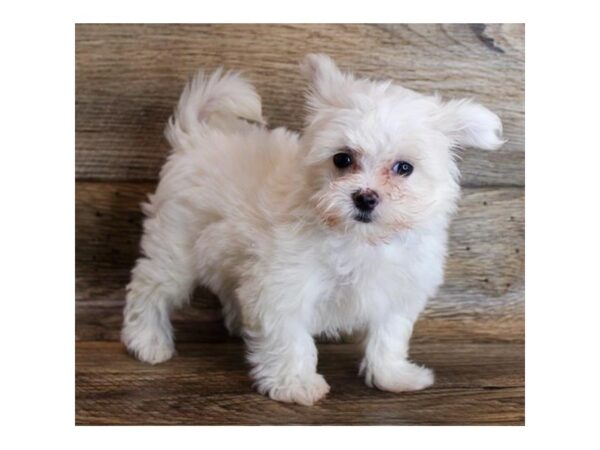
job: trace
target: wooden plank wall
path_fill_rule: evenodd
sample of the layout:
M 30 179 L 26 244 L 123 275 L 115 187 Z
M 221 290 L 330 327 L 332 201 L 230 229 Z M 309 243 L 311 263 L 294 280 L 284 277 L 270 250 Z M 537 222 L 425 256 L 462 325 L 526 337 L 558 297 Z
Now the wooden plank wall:
M 220 66 L 244 70 L 262 96 L 265 114 L 272 125 L 302 128 L 304 83 L 297 70 L 298 61 L 308 52 L 325 52 L 335 58 L 341 67 L 370 76 L 391 78 L 409 88 L 425 92 L 438 92 L 444 97 L 471 97 L 500 114 L 508 142 L 497 153 L 465 149 L 461 163 L 464 190 L 460 211 L 452 226 L 446 283 L 437 297 L 432 300 L 416 331 L 442 333 L 457 340 L 471 333 L 484 338 L 522 341 L 524 326 L 524 25 L 350 25 L 77 25 L 76 30 L 76 259 L 77 333 L 78 340 L 117 339 L 125 284 L 137 254 L 141 216 L 138 205 L 153 188 L 168 148 L 162 132 L 186 79 L 199 67 L 210 69 Z M 215 297 L 201 290 L 188 310 L 175 319 L 179 341 L 224 338 Z

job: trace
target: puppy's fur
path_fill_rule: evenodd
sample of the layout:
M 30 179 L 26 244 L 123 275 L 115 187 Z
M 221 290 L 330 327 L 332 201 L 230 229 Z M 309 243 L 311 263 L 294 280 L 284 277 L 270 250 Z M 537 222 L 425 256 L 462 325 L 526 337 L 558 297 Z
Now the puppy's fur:
M 312 336 L 362 330 L 364 337 L 364 356 L 359 370 L 368 385 L 394 392 L 423 389 L 434 383 L 433 371 L 408 361 L 409 340 L 414 321 L 442 282 L 449 220 L 456 207 L 459 189 L 455 150 L 466 145 L 491 150 L 502 145 L 500 118 L 482 106 L 466 100 L 443 102 L 437 97 L 422 95 L 387 81 L 373 81 L 341 72 L 331 59 L 323 55 L 308 55 L 300 67 L 312 83 L 307 96 L 308 118 L 302 135 L 281 128 L 270 130 L 264 126 L 260 98 L 250 84 L 238 74 L 218 71 L 210 76 L 199 73 L 184 90 L 166 133 L 173 150 L 162 170 L 156 191 L 143 206 L 146 217 L 141 245 L 143 253 L 131 274 L 121 340 L 140 360 L 153 364 L 168 360 L 175 353 L 169 313 L 185 303 L 197 282 L 219 294 L 228 330 L 245 338 L 257 390 L 277 400 L 310 405 L 328 394 L 329 386 L 317 370 L 317 350 Z M 378 204 L 367 214 L 357 209 L 353 197 L 364 192 L 372 193 Z M 338 169 L 332 159 L 338 152 L 351 156 L 352 165 Z M 395 172 L 396 162 L 408 162 L 415 169 L 408 175 Z

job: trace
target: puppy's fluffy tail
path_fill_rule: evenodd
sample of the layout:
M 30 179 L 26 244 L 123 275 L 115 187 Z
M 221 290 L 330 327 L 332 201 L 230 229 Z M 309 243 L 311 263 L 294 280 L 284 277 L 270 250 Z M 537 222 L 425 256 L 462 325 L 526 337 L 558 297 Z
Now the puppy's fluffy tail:
M 238 73 L 232 72 L 224 72 L 221 67 L 209 76 L 201 71 L 186 85 L 180 98 L 174 114 L 170 119 L 166 131 L 166 135 L 172 145 L 176 145 L 178 138 L 182 134 L 189 135 L 202 130 L 205 126 L 228 129 L 241 119 L 253 122 L 264 123 L 262 115 L 261 100 L 252 85 Z

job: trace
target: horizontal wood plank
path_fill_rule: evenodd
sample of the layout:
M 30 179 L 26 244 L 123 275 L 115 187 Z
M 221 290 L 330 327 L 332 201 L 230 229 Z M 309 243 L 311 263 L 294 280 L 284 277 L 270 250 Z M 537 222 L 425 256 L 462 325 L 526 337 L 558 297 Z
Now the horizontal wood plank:
M 446 273 L 446 282 L 438 296 L 431 301 L 426 311 L 423 327 L 435 330 L 445 328 L 449 334 L 475 333 L 481 336 L 502 337 L 507 339 L 522 338 L 524 306 L 524 193 L 522 188 L 469 188 L 464 190 L 459 212 L 452 225 L 450 235 L 450 250 Z M 142 216 L 138 205 L 154 187 L 154 183 L 137 183 L 77 182 L 76 187 L 76 260 L 77 336 L 79 340 L 118 339 L 122 308 L 130 270 L 137 258 Z M 191 307 L 176 316 L 175 323 L 179 341 L 220 340 L 226 337 L 220 321 L 218 298 L 201 288 L 196 294 Z
M 273 126 L 286 126 L 298 130 L 302 127 L 304 83 L 297 69 L 298 62 L 304 54 L 317 51 L 328 53 L 338 61 L 341 67 L 367 76 L 391 78 L 410 88 L 427 93 L 439 92 L 445 97 L 472 97 L 501 115 L 508 142 L 498 152 L 484 152 L 471 149 L 465 150 L 461 164 L 464 185 L 524 185 L 524 25 L 494 25 L 445 24 L 441 25 L 312 24 L 304 25 L 277 24 L 267 25 L 221 24 L 217 25 L 85 25 L 76 26 L 76 174 L 78 179 L 129 180 L 155 180 L 169 148 L 161 134 L 186 79 L 200 67 L 212 69 L 220 65 L 239 70 L 245 70 L 263 98 L 264 112 Z
M 351 424 L 395 425 L 408 424 L 453 425 L 478 424 L 524 424 L 524 353 L 522 344 L 506 343 L 471 343 L 458 346 L 451 343 L 416 343 L 411 351 L 413 359 L 434 369 L 436 373 L 436 382 L 433 387 L 421 392 L 394 394 L 367 388 L 357 374 L 360 352 L 356 345 L 319 344 L 319 369 L 332 387 L 328 397 L 312 407 L 277 403 L 253 392 L 244 357 L 244 348 L 240 341 L 231 340 L 220 344 L 188 344 L 180 347 L 178 356 L 166 363 L 155 366 L 143 364 L 128 356 L 118 343 L 98 342 L 79 342 L 76 346 L 76 424 L 193 424 L 197 425 L 270 424 L 312 424 L 316 425 Z
M 434 301 L 415 325 L 412 340 L 420 342 L 435 342 L 441 339 L 461 345 L 476 340 L 482 342 L 524 342 L 524 320 L 522 303 L 515 312 L 508 312 L 502 315 L 477 315 L 467 309 L 453 311 L 450 315 L 436 313 Z M 210 301 L 212 308 L 206 308 L 207 298 L 196 297 L 196 301 L 173 314 L 171 319 L 174 327 L 177 346 L 182 343 L 216 343 L 228 341 L 229 337 L 222 320 L 218 300 L 211 297 Z M 105 302 L 76 302 L 76 340 L 81 341 L 103 340 L 108 341 L 119 341 L 123 317 L 122 312 L 124 304 L 120 301 L 111 303 Z M 340 342 L 358 342 L 359 336 L 343 336 Z M 329 342 L 320 338 L 319 341 Z

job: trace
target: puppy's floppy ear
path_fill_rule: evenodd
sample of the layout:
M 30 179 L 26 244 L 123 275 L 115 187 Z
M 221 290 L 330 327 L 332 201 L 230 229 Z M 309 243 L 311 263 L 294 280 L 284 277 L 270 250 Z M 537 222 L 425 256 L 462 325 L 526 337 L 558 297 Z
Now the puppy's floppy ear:
M 348 106 L 348 101 L 347 90 L 351 88 L 351 85 L 354 79 L 351 75 L 342 73 L 332 59 L 328 56 L 324 54 L 307 54 L 300 65 L 301 73 L 311 82 L 310 91 L 308 95 L 308 104 L 312 109 L 329 106 L 338 107 L 344 107 Z
M 500 118 L 495 114 L 486 108 L 479 104 L 468 100 L 453 100 L 441 105 L 436 120 L 438 125 L 443 133 L 450 137 L 458 147 L 474 147 L 489 150 L 494 150 L 498 148 L 507 141 L 502 139 L 502 124 Z

